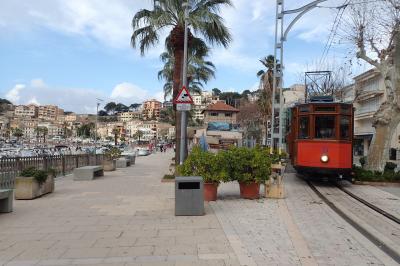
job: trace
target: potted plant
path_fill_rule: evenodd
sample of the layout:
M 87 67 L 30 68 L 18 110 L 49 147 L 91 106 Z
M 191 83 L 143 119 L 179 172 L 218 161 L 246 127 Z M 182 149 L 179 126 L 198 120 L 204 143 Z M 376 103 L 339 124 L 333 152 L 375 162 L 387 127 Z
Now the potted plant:
M 267 149 L 265 149 L 258 147 L 252 149 L 243 147 L 244 148 L 238 148 L 234 147 L 229 150 L 227 154 L 227 165 L 230 178 L 239 182 L 240 188 L 240 194 L 241 198 L 250 199 L 255 199 L 259 198 L 260 184 L 265 182 L 268 179 L 271 172 L 271 158 Z
M 48 193 L 52 193 L 54 190 L 54 179 L 56 171 L 52 169 L 47 171 L 43 170 L 39 170 L 33 167 L 28 167 L 30 168 L 25 169 L 21 172 L 19 177 L 16 178 L 15 195 L 15 199 L 33 199 L 41 196 Z
M 116 159 L 120 157 L 121 156 L 121 152 L 118 148 L 114 147 L 111 148 L 105 152 L 105 159 L 104 159 L 102 164 L 103 166 L 103 170 L 106 171 L 115 171 L 116 167 Z
M 215 201 L 217 198 L 217 192 L 218 186 L 221 180 L 226 176 L 221 165 L 221 161 L 223 157 L 212 153 L 207 151 L 203 151 L 200 147 L 196 146 L 189 155 L 185 161 L 181 166 L 178 166 L 178 173 L 185 176 L 201 176 L 204 181 L 204 201 Z

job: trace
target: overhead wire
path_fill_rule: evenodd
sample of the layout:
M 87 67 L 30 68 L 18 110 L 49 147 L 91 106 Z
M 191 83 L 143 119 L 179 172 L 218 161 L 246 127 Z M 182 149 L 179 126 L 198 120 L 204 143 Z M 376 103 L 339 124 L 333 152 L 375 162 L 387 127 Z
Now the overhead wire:
M 340 6 L 336 7 L 338 10 L 337 14 L 336 14 L 334 22 L 332 26 L 331 31 L 329 35 L 322 54 L 319 65 L 320 63 L 321 67 L 329 53 L 331 47 L 333 43 L 338 28 L 340 24 L 340 22 L 347 7 L 350 3 L 350 0 L 345 0 L 345 2 Z

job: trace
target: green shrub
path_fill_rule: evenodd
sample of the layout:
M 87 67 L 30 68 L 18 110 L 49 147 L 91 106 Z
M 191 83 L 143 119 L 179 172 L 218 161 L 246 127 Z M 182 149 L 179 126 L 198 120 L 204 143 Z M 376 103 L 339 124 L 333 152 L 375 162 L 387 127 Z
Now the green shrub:
M 364 167 L 366 163 L 366 157 L 364 156 L 362 157 L 360 157 L 359 162 L 360 163 L 362 168 L 364 168 Z
M 111 148 L 105 152 L 105 155 L 109 158 L 113 160 L 114 159 L 116 159 L 120 157 L 121 156 L 121 152 L 120 149 L 116 148 L 117 147 L 113 147 Z
M 192 149 L 192 151 L 182 165 L 178 166 L 178 174 L 186 176 L 201 176 L 205 183 L 219 183 L 223 179 L 222 175 L 223 171 L 222 170 L 222 166 L 219 160 L 222 158 L 212 153 L 207 151 L 203 151 L 200 147 L 197 146 Z
M 257 147 L 252 149 L 243 147 L 241 148 L 233 147 L 228 150 L 226 155 L 227 157 L 226 161 L 227 173 L 231 181 L 236 181 L 245 183 L 249 183 L 253 182 L 262 183 L 269 178 L 271 171 L 271 163 L 277 157 L 271 157 L 268 149 Z
M 386 166 L 385 164 L 384 170 L 385 172 L 389 171 L 390 172 L 394 172 L 397 167 L 397 164 L 396 164 L 392 162 L 386 162 Z
M 355 179 L 359 181 L 381 182 L 387 182 L 400 181 L 400 172 L 395 173 L 395 171 L 393 170 L 387 170 L 382 173 L 383 172 L 377 171 L 372 171 L 366 170 L 360 167 L 354 166 L 353 167 L 353 171 L 355 175 Z
M 20 176 L 25 177 L 31 177 L 35 174 L 36 170 L 36 168 L 34 167 L 29 167 L 27 168 L 22 171 L 21 170 Z
M 169 179 L 170 180 L 175 179 L 175 176 L 173 175 L 168 174 L 164 175 L 163 179 Z
M 35 179 L 39 184 L 39 185 L 43 184 L 46 180 L 49 174 L 49 171 L 41 170 L 39 170 L 34 167 L 30 167 L 25 169 L 20 173 L 20 176 L 25 177 L 34 177 Z

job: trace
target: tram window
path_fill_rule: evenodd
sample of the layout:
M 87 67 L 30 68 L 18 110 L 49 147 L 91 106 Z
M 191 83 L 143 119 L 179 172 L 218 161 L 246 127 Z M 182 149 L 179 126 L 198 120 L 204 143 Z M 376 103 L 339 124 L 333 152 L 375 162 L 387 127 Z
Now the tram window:
M 350 118 L 346 116 L 342 117 L 341 116 L 340 123 L 340 135 L 341 139 L 349 139 L 350 135 Z
M 301 139 L 305 139 L 309 138 L 309 118 L 305 116 L 301 116 L 299 119 L 299 129 L 298 138 Z
M 335 138 L 335 116 L 316 116 L 315 121 L 315 138 L 326 139 L 331 138 Z
M 300 112 L 309 112 L 309 106 L 307 105 L 305 106 L 300 106 L 299 109 Z
M 351 114 L 351 106 L 347 105 L 342 105 L 341 108 L 341 113 L 344 114 Z
M 335 112 L 336 110 L 335 106 L 319 106 L 315 107 L 315 112 Z

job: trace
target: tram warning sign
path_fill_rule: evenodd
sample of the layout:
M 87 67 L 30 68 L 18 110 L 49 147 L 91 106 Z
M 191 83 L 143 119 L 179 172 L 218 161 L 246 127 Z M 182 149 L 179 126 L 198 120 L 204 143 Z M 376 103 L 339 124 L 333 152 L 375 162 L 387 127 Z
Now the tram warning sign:
M 188 90 L 184 85 L 182 88 L 175 99 L 174 98 L 174 103 L 177 104 L 193 104 L 193 100 Z

